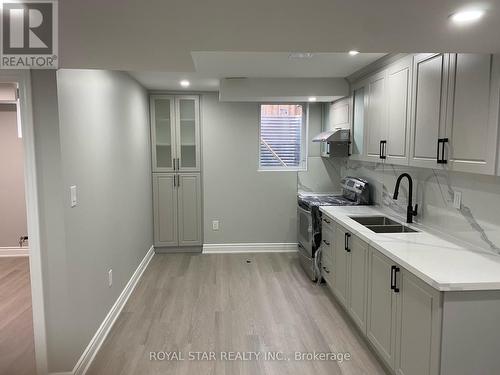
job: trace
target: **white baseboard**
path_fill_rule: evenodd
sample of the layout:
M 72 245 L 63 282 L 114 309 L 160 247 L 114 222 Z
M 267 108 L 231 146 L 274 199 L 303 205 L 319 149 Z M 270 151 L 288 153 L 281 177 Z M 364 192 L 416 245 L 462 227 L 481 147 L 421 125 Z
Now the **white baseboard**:
M 142 275 L 155 253 L 154 251 L 154 247 L 152 246 L 147 253 L 124 288 L 122 292 L 113 305 L 92 339 L 75 366 L 72 372 L 66 373 L 58 373 L 58 375 L 66 374 L 77 375 L 84 375 L 87 371 L 105 339 L 122 310 L 128 299 L 138 283 Z
M 203 244 L 203 254 L 222 253 L 263 253 L 278 252 L 276 253 L 285 252 L 296 252 L 298 248 L 297 247 L 297 243 L 230 243 L 226 244 Z
M 0 257 L 22 257 L 29 256 L 29 247 L 0 247 Z

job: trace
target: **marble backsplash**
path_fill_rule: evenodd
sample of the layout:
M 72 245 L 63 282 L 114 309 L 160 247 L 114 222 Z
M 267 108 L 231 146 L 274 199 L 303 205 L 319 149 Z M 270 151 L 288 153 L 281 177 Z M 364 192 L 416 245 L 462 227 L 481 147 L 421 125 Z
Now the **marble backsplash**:
M 399 197 L 396 202 L 392 198 L 397 177 L 402 173 L 409 173 L 412 177 L 414 185 L 413 204 L 418 203 L 418 214 L 415 221 L 433 230 L 441 232 L 461 241 L 469 243 L 473 249 L 483 250 L 500 255 L 500 177 L 461 173 L 430 169 L 362 162 L 345 159 L 335 159 L 332 170 L 339 171 L 341 176 L 349 175 L 366 178 L 372 186 L 372 201 L 390 210 L 404 220 L 406 216 L 407 196 L 407 179 L 402 180 Z M 453 207 L 453 199 L 455 190 L 462 193 L 462 202 L 460 210 Z
M 337 163 L 334 159 L 324 158 L 317 156 L 309 156 L 307 170 L 305 171 L 299 171 L 297 174 L 297 188 L 298 192 L 332 193 L 336 193 L 340 191 L 340 184 L 342 164 Z

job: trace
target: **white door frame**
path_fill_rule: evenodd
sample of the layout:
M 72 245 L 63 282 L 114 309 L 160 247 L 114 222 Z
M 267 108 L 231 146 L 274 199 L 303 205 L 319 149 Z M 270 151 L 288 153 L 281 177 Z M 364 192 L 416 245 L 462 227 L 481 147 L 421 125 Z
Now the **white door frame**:
M 46 375 L 48 371 L 47 350 L 45 316 L 42 271 L 42 262 L 40 242 L 40 227 L 38 206 L 37 173 L 36 166 L 32 101 L 30 70 L 14 70 L 0 69 L 0 82 L 18 83 L 19 92 L 18 109 L 20 116 L 24 150 L 24 168 L 28 232 L 30 247 L 30 252 L 29 256 L 32 302 L 35 354 L 37 375 Z

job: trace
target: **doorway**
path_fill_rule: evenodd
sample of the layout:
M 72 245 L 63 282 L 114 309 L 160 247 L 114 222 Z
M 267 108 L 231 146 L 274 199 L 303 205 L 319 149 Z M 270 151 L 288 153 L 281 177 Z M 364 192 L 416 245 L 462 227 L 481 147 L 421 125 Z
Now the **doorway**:
M 0 291 L 0 319 L 5 316 L 10 317 L 7 322 L 0 322 L 0 330 L 10 324 L 9 331 L 0 332 L 0 373 L 19 374 L 25 373 L 43 375 L 48 374 L 45 318 L 40 239 L 40 228 L 33 117 L 32 111 L 31 74 L 29 70 L 10 70 L 0 69 L 0 88 L 2 111 L 1 123 L 13 123 L 14 129 L 9 127 L 4 134 L 14 136 L 12 154 L 1 159 L 13 160 L 14 154 L 23 161 L 2 168 L 14 171 L 12 180 L 5 181 L 4 176 L 0 175 L 3 188 L 11 192 L 10 198 L 24 196 L 24 202 L 17 200 L 15 205 L 11 202 L 1 204 L 10 205 L 10 211 L 17 215 L 16 219 L 9 220 L 9 233 L 15 233 L 13 240 L 11 234 L 0 252 L 0 261 L 5 260 L 0 271 L 0 289 L 4 281 L 7 288 Z M 2 301 L 9 299 L 15 302 L 8 308 L 2 306 Z M 17 356 L 23 359 L 23 366 L 17 367 Z M 10 332 L 14 332 L 16 338 L 12 341 Z M 18 312 L 19 320 L 15 321 L 15 312 Z M 0 210 L 0 216 L 4 214 L 3 206 Z M 3 368 L 2 360 L 6 363 L 7 369 Z M 14 178 L 18 185 L 14 188 Z
M 33 313 L 31 291 L 29 257 L 29 242 L 27 218 L 25 177 L 24 164 L 24 150 L 18 98 L 18 84 L 14 82 L 0 82 L 0 298 L 0 374 L 34 374 L 36 370 L 34 344 Z

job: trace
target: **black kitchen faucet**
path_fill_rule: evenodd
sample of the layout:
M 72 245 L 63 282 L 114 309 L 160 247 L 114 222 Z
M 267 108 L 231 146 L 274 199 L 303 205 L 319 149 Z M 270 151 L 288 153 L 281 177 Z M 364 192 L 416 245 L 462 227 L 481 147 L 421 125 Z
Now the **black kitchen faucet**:
M 399 176 L 397 180 L 393 197 L 394 200 L 397 200 L 399 192 L 400 183 L 403 177 L 407 177 L 409 184 L 408 200 L 407 211 L 407 223 L 412 223 L 413 221 L 413 216 L 417 216 L 418 204 L 415 204 L 415 208 L 413 208 L 412 201 L 413 186 L 413 182 L 411 177 L 408 173 L 404 173 Z

